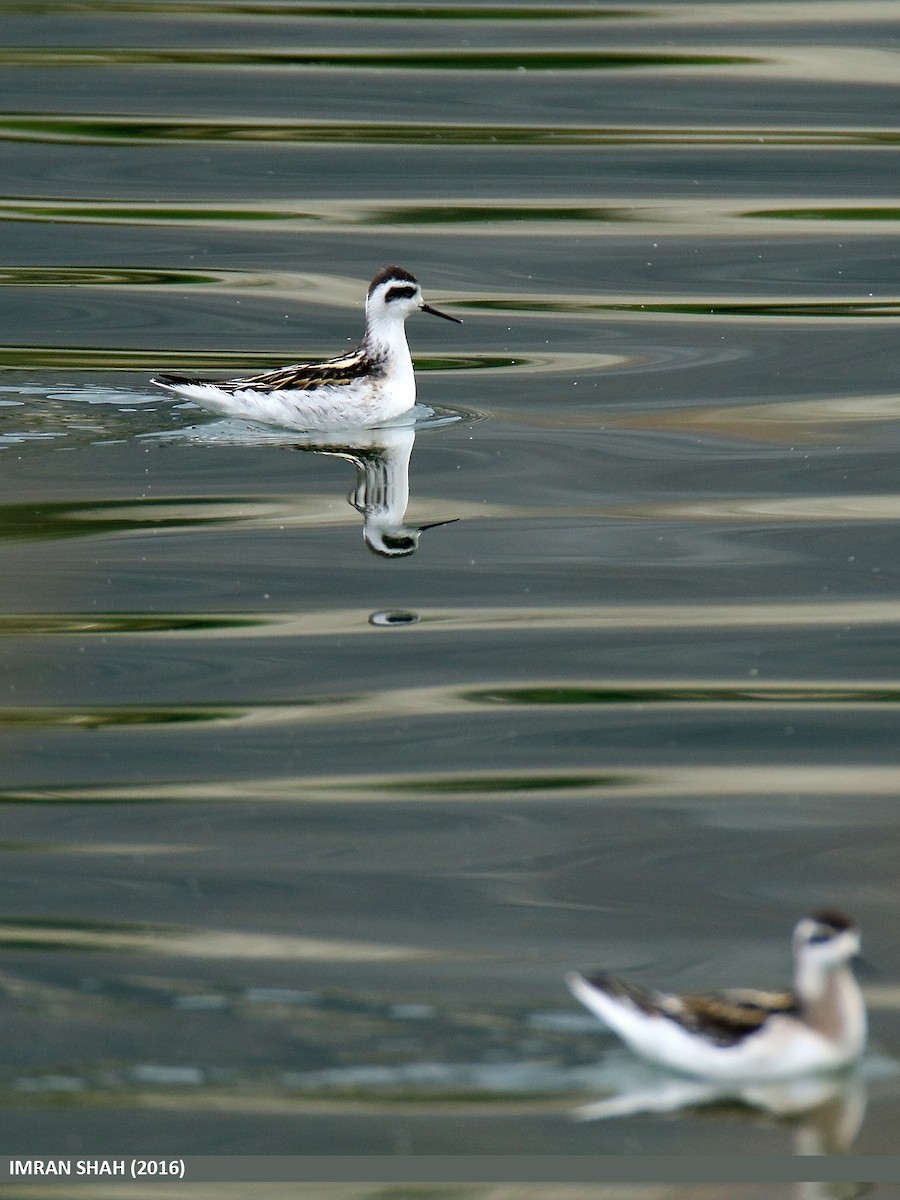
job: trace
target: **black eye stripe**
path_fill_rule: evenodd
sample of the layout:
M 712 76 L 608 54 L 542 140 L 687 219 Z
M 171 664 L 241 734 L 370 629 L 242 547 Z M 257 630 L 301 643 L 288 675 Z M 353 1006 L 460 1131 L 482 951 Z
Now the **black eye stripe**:
M 397 286 L 389 289 L 385 296 L 385 301 L 390 301 L 398 299 L 410 299 L 414 297 L 416 293 L 415 287 Z

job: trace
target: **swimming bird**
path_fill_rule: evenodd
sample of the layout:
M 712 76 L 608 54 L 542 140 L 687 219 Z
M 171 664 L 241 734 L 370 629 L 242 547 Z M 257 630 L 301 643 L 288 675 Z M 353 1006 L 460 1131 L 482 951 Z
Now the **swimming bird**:
M 211 380 L 168 374 L 153 377 L 154 383 L 219 414 L 306 430 L 328 430 L 377 425 L 391 420 L 414 407 L 416 395 L 415 375 L 405 332 L 405 320 L 412 312 L 421 311 L 461 324 L 461 320 L 425 304 L 418 280 L 402 267 L 388 266 L 373 276 L 366 298 L 366 329 L 363 341 L 351 352 L 320 362 L 298 364 L 246 377 Z
M 866 1041 L 866 1015 L 863 997 L 849 963 L 860 951 L 860 933 L 846 916 L 829 910 L 801 919 L 792 935 L 795 966 L 793 990 L 781 994 L 740 988 L 695 995 L 672 995 L 641 988 L 605 974 L 586 976 L 572 972 L 565 979 L 572 993 L 641 1057 L 674 1071 L 715 1080 L 776 1080 L 844 1067 L 861 1055 Z

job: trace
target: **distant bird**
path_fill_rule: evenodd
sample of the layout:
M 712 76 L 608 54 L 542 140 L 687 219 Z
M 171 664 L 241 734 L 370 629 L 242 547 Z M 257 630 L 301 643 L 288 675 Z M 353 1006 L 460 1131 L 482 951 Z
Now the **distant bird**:
M 829 910 L 801 919 L 792 935 L 795 966 L 793 991 L 780 994 L 741 988 L 695 995 L 671 995 L 641 988 L 608 975 L 585 976 L 572 972 L 565 979 L 572 993 L 641 1057 L 675 1071 L 714 1080 L 775 1080 L 845 1067 L 863 1053 L 866 1037 L 866 1015 L 863 997 L 849 963 L 860 951 L 860 934 L 852 922 L 841 914 Z
M 405 331 L 405 318 L 418 310 L 461 324 L 460 319 L 439 311 L 424 302 L 419 282 L 405 269 L 390 265 L 375 275 L 369 287 L 366 302 L 366 333 L 358 347 L 346 354 L 320 362 L 297 364 L 247 377 L 215 381 L 169 374 L 158 375 L 151 381 L 218 414 L 306 430 L 333 430 L 377 425 L 391 420 L 414 407 L 416 395 L 415 377 Z

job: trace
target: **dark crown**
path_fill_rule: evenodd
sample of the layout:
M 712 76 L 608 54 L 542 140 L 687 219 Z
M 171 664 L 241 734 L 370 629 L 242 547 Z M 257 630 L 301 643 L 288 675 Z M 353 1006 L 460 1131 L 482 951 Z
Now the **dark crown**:
M 417 285 L 418 281 L 411 273 L 395 265 L 391 265 L 385 267 L 374 276 L 367 291 L 371 295 L 374 290 L 382 284 L 388 281 L 401 281 Z
M 837 932 L 842 932 L 850 929 L 855 928 L 855 922 L 844 914 L 834 910 L 824 910 L 810 914 L 812 919 L 818 924 L 829 928 Z

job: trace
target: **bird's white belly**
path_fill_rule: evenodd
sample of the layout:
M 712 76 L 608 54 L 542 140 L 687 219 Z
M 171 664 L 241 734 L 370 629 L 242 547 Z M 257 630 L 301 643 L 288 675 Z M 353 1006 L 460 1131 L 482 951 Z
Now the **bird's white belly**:
M 641 1055 L 677 1071 L 712 1079 L 772 1080 L 835 1068 L 846 1062 L 848 1057 L 840 1048 L 790 1018 L 773 1016 L 759 1032 L 749 1035 L 733 1046 L 719 1046 L 687 1032 L 673 1022 L 661 1017 L 647 1019 L 640 1031 L 634 1031 L 630 1039 L 633 1048 Z
M 410 410 L 415 404 L 415 383 L 410 375 L 410 379 L 364 379 L 337 386 L 322 386 L 306 391 L 283 390 L 267 392 L 255 391 L 249 388 L 230 392 L 211 384 L 190 384 L 177 388 L 180 394 L 215 413 L 303 430 L 328 430 L 377 425 L 393 419 Z

